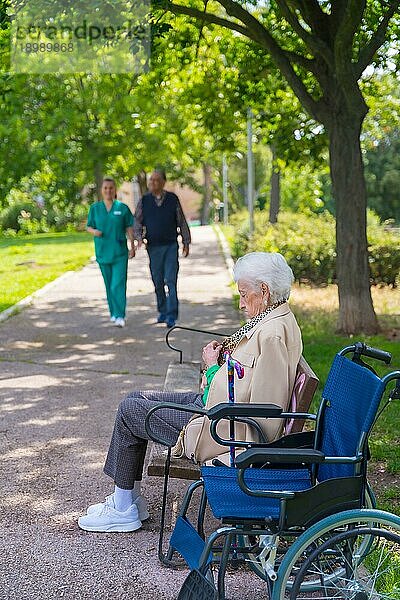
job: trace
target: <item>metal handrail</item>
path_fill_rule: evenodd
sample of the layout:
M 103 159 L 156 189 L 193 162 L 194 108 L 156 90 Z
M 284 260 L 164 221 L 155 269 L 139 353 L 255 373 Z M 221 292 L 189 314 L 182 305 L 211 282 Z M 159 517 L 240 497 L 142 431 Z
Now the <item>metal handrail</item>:
M 166 334 L 165 339 L 167 345 L 170 349 L 174 351 L 179 352 L 180 357 L 179 362 L 181 365 L 183 362 L 183 350 L 179 348 L 172 346 L 168 339 L 170 335 L 174 330 L 178 329 L 195 332 L 197 333 L 208 334 L 216 336 L 225 337 L 229 337 L 230 333 L 206 330 L 205 330 L 188 327 L 179 325 L 175 325 L 174 327 L 170 328 Z

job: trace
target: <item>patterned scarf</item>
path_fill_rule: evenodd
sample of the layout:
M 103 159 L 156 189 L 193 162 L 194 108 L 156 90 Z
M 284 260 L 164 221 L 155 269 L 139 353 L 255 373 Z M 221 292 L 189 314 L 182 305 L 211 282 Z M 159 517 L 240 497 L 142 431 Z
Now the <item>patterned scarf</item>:
M 244 325 L 238 330 L 230 336 L 223 340 L 222 345 L 218 359 L 218 363 L 220 366 L 225 363 L 224 357 L 224 353 L 228 351 L 231 355 L 243 338 L 253 327 L 264 319 L 268 314 L 281 305 L 287 301 L 285 300 L 281 300 L 268 307 L 266 310 L 257 315 L 251 319 Z

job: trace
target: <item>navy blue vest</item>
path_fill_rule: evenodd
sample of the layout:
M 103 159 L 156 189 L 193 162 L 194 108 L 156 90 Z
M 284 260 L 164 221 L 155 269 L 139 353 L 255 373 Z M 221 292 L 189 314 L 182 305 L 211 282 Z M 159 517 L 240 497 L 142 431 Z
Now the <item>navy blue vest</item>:
M 173 193 L 167 191 L 162 205 L 157 207 L 154 196 L 150 193 L 145 194 L 142 199 L 143 220 L 143 224 L 146 228 L 146 237 L 148 245 L 154 246 L 159 245 L 164 245 L 173 243 L 177 241 L 177 220 L 176 218 L 178 197 Z

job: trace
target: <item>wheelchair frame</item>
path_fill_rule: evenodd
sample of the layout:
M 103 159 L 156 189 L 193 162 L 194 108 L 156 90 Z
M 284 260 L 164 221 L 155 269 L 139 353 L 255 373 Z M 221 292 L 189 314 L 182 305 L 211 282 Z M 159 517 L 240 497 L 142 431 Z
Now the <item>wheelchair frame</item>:
M 217 432 L 217 425 L 222 419 L 249 418 L 308 418 L 316 420 L 317 425 L 312 443 L 310 435 L 294 434 L 269 445 L 235 441 L 234 445 L 245 450 L 237 458 L 235 471 L 240 489 L 250 497 L 278 498 L 280 505 L 279 518 L 266 520 L 231 517 L 221 517 L 221 526 L 204 541 L 200 555 L 192 565 L 185 555 L 185 549 L 179 550 L 191 567 L 187 585 L 183 587 L 179 599 L 215 598 L 225 600 L 225 573 L 230 558 L 236 559 L 239 555 L 250 556 L 254 549 L 236 542 L 256 538 L 262 543 L 257 557 L 264 571 L 267 590 L 272 600 L 283 600 L 288 589 L 294 599 L 300 589 L 313 590 L 322 587 L 317 578 L 299 585 L 299 580 L 310 567 L 315 551 L 320 562 L 325 546 L 342 544 L 342 537 L 349 543 L 362 533 L 367 541 L 378 537 L 393 540 L 400 546 L 400 517 L 371 508 L 367 482 L 368 436 L 377 418 L 391 400 L 400 398 L 400 371 L 394 371 L 381 379 L 382 388 L 380 400 L 391 380 L 397 382 L 384 407 L 375 414 L 369 429 L 361 435 L 354 456 L 327 456 L 318 449 L 327 401 L 323 398 L 317 415 L 288 413 L 272 405 L 219 405 L 208 411 L 195 411 L 206 416 L 211 420 L 211 434 L 217 442 L 224 446 L 232 445 L 232 441 L 221 439 Z M 247 469 L 262 465 L 268 469 L 275 467 L 282 468 L 282 462 L 286 468 L 309 468 L 311 473 L 311 487 L 303 491 L 255 489 L 246 484 L 245 474 Z M 343 349 L 338 356 L 353 353 L 352 361 L 374 372 L 371 366 L 362 361 L 363 355 L 389 364 L 391 357 L 388 353 L 357 343 Z M 323 464 L 347 464 L 355 467 L 355 474 L 348 477 L 329 478 L 321 482 L 317 481 L 318 467 Z M 204 484 L 201 479 L 189 487 L 178 518 L 177 527 L 186 528 L 186 516 L 194 491 Z M 210 582 L 206 580 L 215 552 L 220 553 L 217 588 L 212 591 Z M 207 495 L 204 488 L 198 517 L 197 534 L 204 539 L 203 524 Z M 281 538 L 296 539 L 281 560 L 278 551 L 278 543 Z M 190 579 L 198 576 L 204 584 L 202 595 L 200 584 L 198 595 L 191 593 Z M 342 578 L 342 567 L 329 578 L 324 574 L 320 575 L 320 582 Z M 361 589 L 351 596 L 357 600 L 367 600 L 366 590 Z M 170 563 L 175 548 L 174 531 L 170 543 L 168 558 Z M 215 545 L 221 536 L 225 540 L 222 548 Z M 193 412 L 184 407 L 169 405 L 169 407 Z M 303 441 L 301 450 L 296 444 L 296 438 Z M 301 560 L 306 563 L 303 569 L 296 564 Z M 349 532 L 346 536 L 339 537 L 343 530 Z M 206 469 L 202 471 L 206 479 Z

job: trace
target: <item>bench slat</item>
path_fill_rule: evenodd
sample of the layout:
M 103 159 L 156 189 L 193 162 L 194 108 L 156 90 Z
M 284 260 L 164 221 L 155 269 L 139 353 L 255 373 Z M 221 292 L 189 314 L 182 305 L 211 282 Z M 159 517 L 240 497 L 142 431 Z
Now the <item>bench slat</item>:
M 169 364 L 166 375 L 164 385 L 164 391 L 184 392 L 189 391 L 198 391 L 200 383 L 200 363 L 192 362 L 181 364 L 177 362 L 174 362 Z
M 199 467 L 188 459 L 184 457 L 177 459 L 172 459 L 170 467 L 170 478 L 178 478 L 188 480 L 198 480 L 200 472 Z M 148 476 L 163 477 L 164 475 L 165 462 L 167 454 L 167 450 L 162 445 L 157 445 L 158 447 L 163 449 L 163 452 L 155 454 L 153 449 L 151 460 L 148 466 Z

